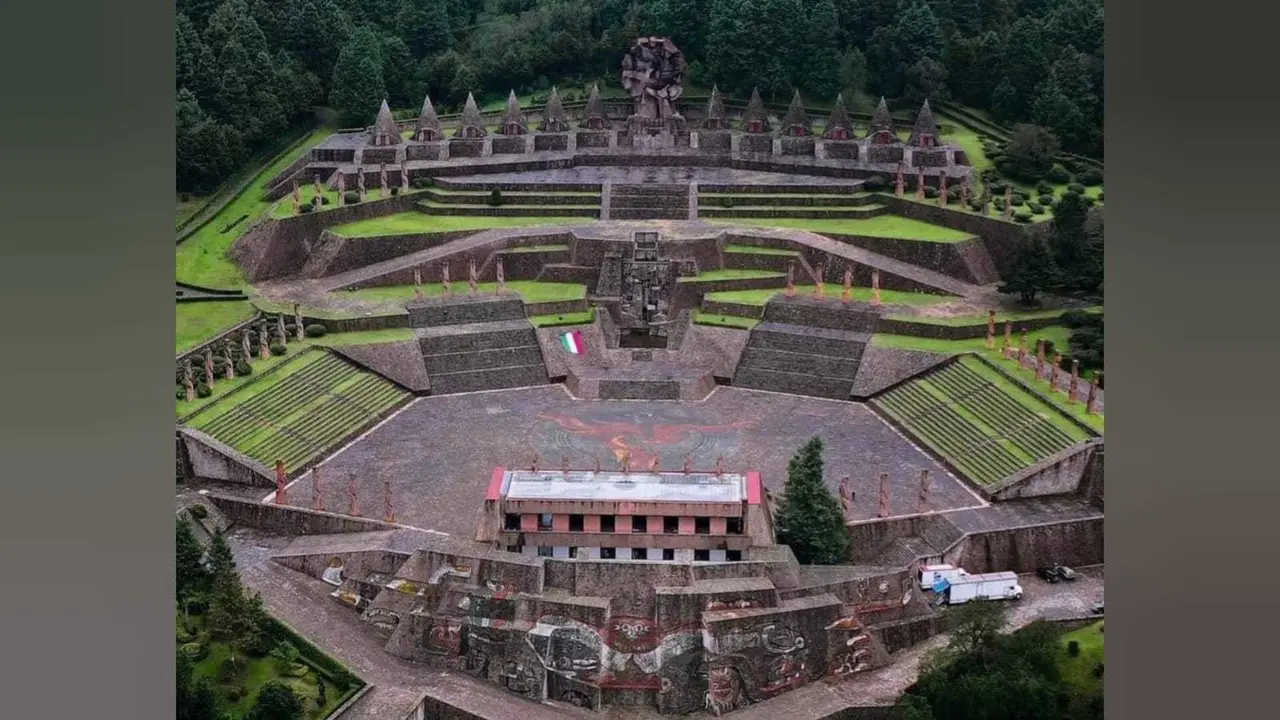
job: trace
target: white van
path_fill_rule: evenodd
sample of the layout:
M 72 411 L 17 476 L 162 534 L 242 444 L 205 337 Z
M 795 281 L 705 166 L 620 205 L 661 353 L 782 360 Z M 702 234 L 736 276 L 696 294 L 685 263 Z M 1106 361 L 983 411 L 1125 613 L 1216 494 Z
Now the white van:
M 947 582 L 947 587 L 943 590 L 948 605 L 960 604 L 972 600 L 999 600 L 1010 599 L 1017 600 L 1022 597 L 1023 592 L 1015 572 L 1000 572 L 983 574 L 965 575 Z
M 965 570 L 950 564 L 934 564 L 932 565 L 921 565 L 918 570 L 918 582 L 921 590 L 934 590 L 940 581 L 944 580 L 951 581 L 956 578 L 968 575 Z

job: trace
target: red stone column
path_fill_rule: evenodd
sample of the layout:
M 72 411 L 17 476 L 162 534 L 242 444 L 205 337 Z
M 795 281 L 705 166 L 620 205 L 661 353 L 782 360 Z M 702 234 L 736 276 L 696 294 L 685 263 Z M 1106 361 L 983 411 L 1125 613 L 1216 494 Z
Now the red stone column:
M 1060 352 L 1055 354 L 1051 370 L 1050 383 L 1050 392 L 1056 392 L 1061 368 L 1062 356 Z
M 1072 358 L 1072 364 L 1071 375 L 1068 388 L 1068 402 L 1072 404 L 1077 402 L 1076 396 L 1078 391 L 1079 373 L 1079 360 Z
M 850 302 L 852 298 L 852 269 L 846 265 L 843 278 L 843 287 L 841 301 L 846 304 Z
M 879 270 L 873 270 L 871 278 L 872 288 L 872 297 L 871 304 L 878 307 L 881 303 L 879 276 Z
M 816 269 L 816 280 L 814 296 L 819 299 L 823 299 L 825 296 L 824 269 L 825 269 L 823 265 L 819 264 Z
M 883 518 L 889 517 L 891 512 L 890 503 L 889 473 L 882 473 L 879 479 L 878 502 L 877 517 Z
M 789 263 L 787 270 L 787 276 L 785 296 L 789 298 L 794 297 L 795 293 L 794 276 L 794 263 Z
M 990 310 L 988 316 L 987 331 L 986 346 L 989 351 L 995 348 L 995 321 L 996 311 Z

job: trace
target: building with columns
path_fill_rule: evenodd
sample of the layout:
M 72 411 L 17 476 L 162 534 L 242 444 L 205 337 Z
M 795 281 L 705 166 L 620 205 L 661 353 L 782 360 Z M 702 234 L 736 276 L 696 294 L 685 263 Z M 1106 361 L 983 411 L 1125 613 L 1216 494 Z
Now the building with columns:
M 570 471 L 495 469 L 486 495 L 485 514 L 476 538 L 499 548 L 528 555 L 565 558 L 700 562 L 730 562 L 743 560 L 747 548 L 775 544 L 759 473 Z

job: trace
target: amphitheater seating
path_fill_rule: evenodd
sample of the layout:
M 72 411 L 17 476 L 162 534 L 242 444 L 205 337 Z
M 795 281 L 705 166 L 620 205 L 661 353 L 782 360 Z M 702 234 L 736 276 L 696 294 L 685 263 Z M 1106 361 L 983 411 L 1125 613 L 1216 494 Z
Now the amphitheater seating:
M 685 220 L 689 219 L 689 195 L 690 189 L 688 185 L 651 183 L 647 184 L 613 184 L 610 197 L 610 220 L 664 219 Z
M 990 378 L 975 358 L 962 358 L 897 387 L 875 398 L 871 403 L 977 483 L 987 485 L 1011 475 L 1075 444 L 1078 440 L 1045 417 L 1055 410 L 1030 398 L 1020 399 Z
M 281 459 L 290 474 L 330 451 L 338 444 L 372 425 L 411 396 L 406 390 L 327 351 L 310 350 L 288 360 L 271 375 L 261 378 L 191 418 L 187 424 L 269 466 Z M 253 392 L 255 383 L 267 383 L 260 391 Z M 236 403 L 237 396 L 248 396 Z

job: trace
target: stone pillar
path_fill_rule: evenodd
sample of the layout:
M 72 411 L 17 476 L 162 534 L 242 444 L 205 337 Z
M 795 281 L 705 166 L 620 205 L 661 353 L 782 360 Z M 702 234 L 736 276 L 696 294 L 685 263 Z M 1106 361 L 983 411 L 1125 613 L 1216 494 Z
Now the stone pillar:
M 493 137 L 488 135 L 482 139 L 482 144 L 481 157 L 488 157 L 492 156 L 492 145 Z
M 416 266 L 414 268 L 414 286 L 415 300 L 424 300 L 424 295 L 422 287 L 421 268 Z
M 300 307 L 298 303 L 294 303 L 293 307 L 295 323 L 295 339 L 298 341 L 302 341 L 304 337 L 304 328 L 303 319 L 300 312 Z
M 1002 348 L 1002 356 L 1007 359 L 1011 350 L 1012 344 L 1012 325 L 1010 321 L 1006 321 L 1004 330 L 1004 334 Z
M 500 256 L 496 258 L 496 266 L 495 270 L 496 274 L 496 283 L 495 294 L 500 295 L 504 294 L 505 290 L 505 275 L 503 261 Z
M 995 319 L 996 313 L 994 310 L 990 310 L 988 314 L 986 346 L 989 351 L 995 348 Z
M 794 263 L 789 263 L 787 271 L 787 281 L 786 285 L 785 296 L 789 298 L 794 297 L 795 293 L 794 276 Z
M 400 185 L 403 192 L 407 193 L 410 189 L 410 184 L 407 164 L 406 166 L 407 160 L 401 163 L 400 170 Z
M 252 361 L 252 355 L 248 327 L 246 326 L 241 332 L 241 341 L 243 358 L 246 363 L 251 365 Z
M 442 298 L 446 298 L 450 297 L 451 290 L 451 286 L 448 261 L 446 260 L 442 267 Z
M 1087 397 L 1085 410 L 1086 414 L 1096 414 L 1096 409 L 1095 405 L 1097 397 L 1097 385 L 1096 381 L 1090 383 Z
M 323 492 L 321 482 L 319 466 L 315 466 L 311 472 L 312 498 L 311 509 L 317 511 L 324 511 Z
M 280 337 L 280 341 L 282 345 L 287 345 L 287 336 L 286 327 L 283 314 L 277 314 L 277 332 Z
M 827 159 L 826 142 L 821 139 L 816 139 L 814 145 L 814 157 L 818 160 L 823 160 Z
M 296 213 L 301 203 L 301 197 L 299 184 L 296 178 L 292 182 L 292 190 L 293 206 Z
M 390 196 L 390 190 L 386 166 L 386 163 L 380 163 L 380 190 L 381 188 L 383 198 Z
M 771 141 L 771 155 L 775 156 L 779 156 L 783 154 L 782 147 L 782 138 L 773 138 Z
M 963 209 L 968 209 L 969 196 L 968 187 L 968 178 L 963 178 L 961 182 L 959 193 L 959 199 Z
M 1012 191 L 1011 186 L 1006 186 L 1005 193 L 1005 200 L 1004 217 L 1010 220 L 1013 216 Z
M 946 179 L 947 175 L 943 172 L 940 176 L 940 184 L 939 205 L 945 207 L 947 204 L 948 196 Z
M 918 507 L 917 512 L 921 514 L 928 513 L 930 488 L 929 481 L 929 473 L 928 469 L 923 469 L 920 475 L 920 482 L 918 498 Z
M 1068 387 L 1068 401 L 1071 405 L 1077 402 L 1076 395 L 1077 397 L 1079 378 L 1079 360 L 1074 358 L 1072 360 L 1071 374 Z
M 816 269 L 816 283 L 815 285 L 814 296 L 819 299 L 823 299 L 825 296 L 824 269 L 823 265 L 819 264 Z
M 185 361 L 184 370 L 184 383 L 187 403 L 195 400 L 196 395 L 194 387 L 194 375 L 191 361 L 189 358 Z
M 877 513 L 877 517 L 882 518 L 889 517 L 891 512 L 890 503 L 889 473 L 881 473 L 879 479 L 878 504 Z
M 843 279 L 843 288 L 841 301 L 846 304 L 850 302 L 852 298 L 852 270 L 850 267 L 846 266 Z
M 318 211 L 322 205 L 322 201 L 323 187 L 319 175 L 314 176 L 314 183 L 315 195 L 313 199 L 313 204 Z
M 1017 354 L 1017 365 L 1020 369 L 1022 367 L 1028 350 L 1027 345 L 1027 331 L 1024 329 L 1020 335 Z
M 287 504 L 286 489 L 287 476 L 283 460 L 277 459 L 274 467 L 277 490 L 274 499 L 275 505 L 282 505 Z
M 213 389 L 216 385 L 213 360 L 213 352 L 211 347 L 206 351 L 204 367 L 206 382 L 209 388 Z
M 236 376 L 234 366 L 233 345 L 235 344 L 227 337 L 224 347 L 224 357 L 226 361 L 226 372 L 225 376 L 228 381 L 234 380 Z
M 476 263 L 474 259 L 470 259 L 468 269 L 468 283 L 469 289 L 468 291 L 470 296 L 475 296 L 477 291 L 478 278 L 477 273 Z
M 879 306 L 881 302 L 879 275 L 878 269 L 873 269 L 871 275 L 872 295 L 871 304 L 874 306 Z
M 1050 392 L 1052 393 L 1057 391 L 1057 387 L 1060 374 L 1060 368 L 1062 360 L 1062 356 L 1060 352 L 1056 353 L 1053 359 L 1053 364 L 1051 368 L 1050 383 Z
M 689 148 L 695 150 L 699 148 L 699 133 L 696 131 L 692 131 L 690 134 L 690 143 Z
M 1043 339 L 1037 339 L 1036 374 L 1035 379 L 1039 380 L 1043 374 L 1046 357 L 1045 340 Z
M 366 193 L 365 174 L 362 167 L 358 165 L 357 170 L 357 187 L 360 201 L 363 202 L 367 199 Z
M 903 167 L 902 163 L 899 163 L 895 182 L 895 196 L 902 199 L 905 195 L 905 181 Z
M 915 195 L 917 200 L 922 201 L 925 199 L 924 182 L 924 176 L 923 167 L 917 167 L 917 183 Z
M 849 501 L 850 484 L 850 480 L 849 476 L 843 476 L 840 482 L 838 490 L 838 495 L 842 509 L 842 516 L 847 520 L 850 514 L 851 509 Z

